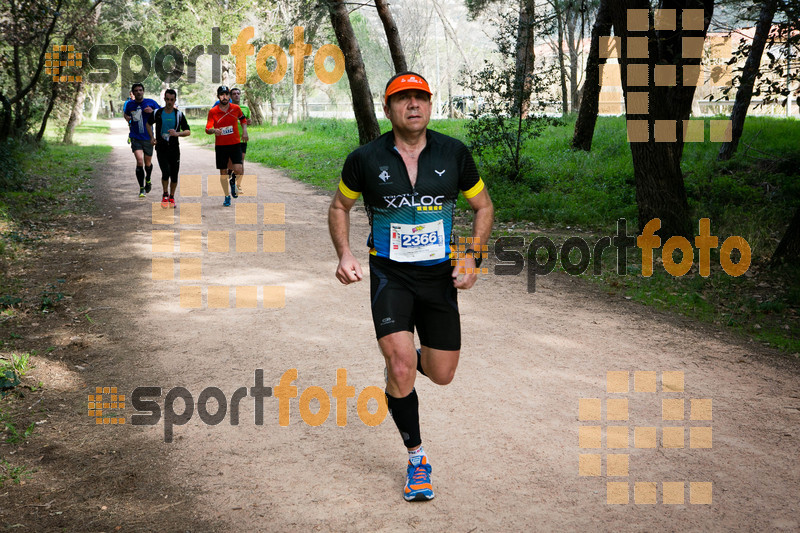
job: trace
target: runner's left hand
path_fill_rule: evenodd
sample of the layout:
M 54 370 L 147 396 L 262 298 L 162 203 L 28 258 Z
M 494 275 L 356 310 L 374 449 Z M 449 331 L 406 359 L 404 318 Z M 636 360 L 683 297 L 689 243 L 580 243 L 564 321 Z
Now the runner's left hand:
M 458 260 L 451 274 L 453 281 L 453 285 L 458 289 L 470 289 L 475 283 L 477 279 L 475 260 L 473 257 L 461 257 Z M 466 272 L 470 269 L 470 273 Z M 460 280 L 458 276 L 462 276 Z

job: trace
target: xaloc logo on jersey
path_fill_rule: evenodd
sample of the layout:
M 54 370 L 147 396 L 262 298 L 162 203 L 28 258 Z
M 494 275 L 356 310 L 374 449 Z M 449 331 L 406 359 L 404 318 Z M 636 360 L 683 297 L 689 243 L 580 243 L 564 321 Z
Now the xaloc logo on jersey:
M 424 195 L 418 197 L 418 198 L 411 194 L 404 194 L 400 195 L 386 196 L 383 197 L 386 203 L 386 207 L 392 207 L 396 208 L 407 207 L 411 207 L 432 206 L 430 205 L 440 206 L 443 204 L 444 196 L 442 195 L 438 196 Z

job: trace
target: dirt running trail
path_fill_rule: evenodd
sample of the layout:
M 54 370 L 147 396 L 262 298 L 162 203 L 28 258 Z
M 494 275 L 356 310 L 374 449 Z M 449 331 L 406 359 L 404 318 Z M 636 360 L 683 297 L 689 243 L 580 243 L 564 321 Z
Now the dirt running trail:
M 163 420 L 154 426 L 91 427 L 91 431 L 116 431 L 122 440 L 135 437 L 154 449 L 168 448 L 166 470 L 196 494 L 196 513 L 227 531 L 573 531 L 591 529 L 623 531 L 797 530 L 800 526 L 800 376 L 798 365 L 724 332 L 615 298 L 564 277 L 539 277 L 536 294 L 527 294 L 525 277 L 484 276 L 472 290 L 460 293 L 463 335 L 462 357 L 454 382 L 446 388 L 418 379 L 423 441 L 433 466 L 435 501 L 410 504 L 401 499 L 407 457 L 391 419 L 374 428 L 361 423 L 354 398 L 348 401 L 346 427 L 336 425 L 336 403 L 330 394 L 340 367 L 357 395 L 367 386 L 383 386 L 383 366 L 370 320 L 368 280 L 345 288 L 333 277 L 336 261 L 325 224 L 329 197 L 260 165 L 246 163 L 246 173 L 258 175 L 257 197 L 241 197 L 233 204 L 258 203 L 258 224 L 235 224 L 235 208 L 224 208 L 219 197 L 179 197 L 175 224 L 153 225 L 151 204 L 160 200 L 160 173 L 156 165 L 153 175 L 154 190 L 144 202 L 136 197 L 132 158 L 120 120 L 113 130 L 114 151 L 96 185 L 107 217 L 95 230 L 94 273 L 93 306 L 115 339 L 101 371 L 131 391 L 134 386 L 186 387 L 196 400 L 205 387 L 218 386 L 229 399 L 238 387 L 253 387 L 255 369 L 263 369 L 264 385 L 275 387 L 286 370 L 297 369 L 298 395 L 311 386 L 322 387 L 332 399 L 327 421 L 313 428 L 301 419 L 298 398 L 291 399 L 289 427 L 279 426 L 277 397 L 264 399 L 264 425 L 254 425 L 252 397 L 241 400 L 239 426 L 230 425 L 230 411 L 219 425 L 202 424 L 197 412 L 186 425 L 174 427 L 175 441 L 165 444 Z M 208 308 L 208 286 L 258 286 L 258 308 Z M 236 252 L 233 235 L 229 254 L 207 251 L 208 231 L 258 231 L 257 252 Z M 181 176 L 215 174 L 213 151 L 183 141 Z M 354 210 L 351 234 L 354 251 L 366 269 L 368 223 L 361 207 Z M 202 258 L 202 281 L 179 281 L 179 260 Z M 179 231 L 202 231 L 202 253 L 179 252 Z M 152 280 L 153 258 L 174 259 L 174 281 Z M 285 286 L 285 307 L 264 308 L 262 286 Z M 285 253 L 262 251 L 263 231 L 285 231 Z M 262 225 L 265 202 L 285 204 L 285 224 Z M 606 392 L 608 371 L 628 371 L 628 394 Z M 602 420 L 579 420 L 581 398 L 601 399 Z M 174 231 L 174 253 L 153 252 L 152 231 Z M 201 309 L 180 306 L 179 288 L 201 286 Z M 712 399 L 712 420 L 692 420 L 691 399 Z M 196 202 L 202 207 L 202 224 L 182 224 L 178 218 L 183 206 Z M 684 391 L 663 391 L 664 372 L 683 372 Z M 595 430 L 580 427 L 601 427 L 602 448 L 579 448 L 579 431 L 590 447 Z M 607 481 L 625 485 L 613 485 L 628 504 L 607 504 Z M 622 404 L 607 399 L 628 399 L 627 420 L 607 420 Z M 579 476 L 579 455 L 583 454 L 588 474 L 599 464 L 598 476 Z M 679 407 L 665 400 L 684 400 L 672 420 L 662 420 L 662 411 Z M 634 372 L 656 372 L 636 375 L 640 387 L 656 386 L 655 392 L 635 392 Z M 180 530 L 181 523 L 153 525 L 159 530 Z

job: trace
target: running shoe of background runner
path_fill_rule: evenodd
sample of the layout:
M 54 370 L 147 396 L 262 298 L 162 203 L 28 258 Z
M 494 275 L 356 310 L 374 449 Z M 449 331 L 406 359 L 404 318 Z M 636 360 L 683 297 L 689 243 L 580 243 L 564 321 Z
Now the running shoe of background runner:
M 223 205 L 224 206 L 228 207 L 231 206 L 231 196 L 225 196 L 225 199 Z
M 147 180 L 145 186 L 145 192 L 148 193 L 151 191 L 152 185 L 150 180 Z
M 426 501 L 435 498 L 430 479 L 431 467 L 427 462 L 427 456 L 410 458 L 407 467 L 407 482 L 404 488 L 404 499 L 407 501 Z
M 161 207 L 164 208 L 168 208 L 169 206 L 169 198 L 167 194 L 165 194 L 162 196 Z
M 174 209 L 175 207 L 176 209 L 176 203 L 174 199 L 175 198 L 169 198 L 169 206 Z
M 140 199 L 144 199 L 146 196 L 145 190 L 142 186 L 140 189 L 139 196 Z

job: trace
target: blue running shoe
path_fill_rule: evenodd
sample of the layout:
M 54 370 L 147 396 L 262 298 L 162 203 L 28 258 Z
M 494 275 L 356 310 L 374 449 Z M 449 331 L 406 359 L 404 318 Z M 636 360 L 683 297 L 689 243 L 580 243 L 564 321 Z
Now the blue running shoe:
M 225 199 L 223 205 L 224 206 L 228 207 L 231 206 L 231 197 L 229 196 L 225 196 Z
M 427 462 L 427 456 L 409 458 L 407 469 L 407 482 L 404 488 L 404 499 L 407 501 L 426 501 L 435 498 L 430 479 L 431 467 Z

